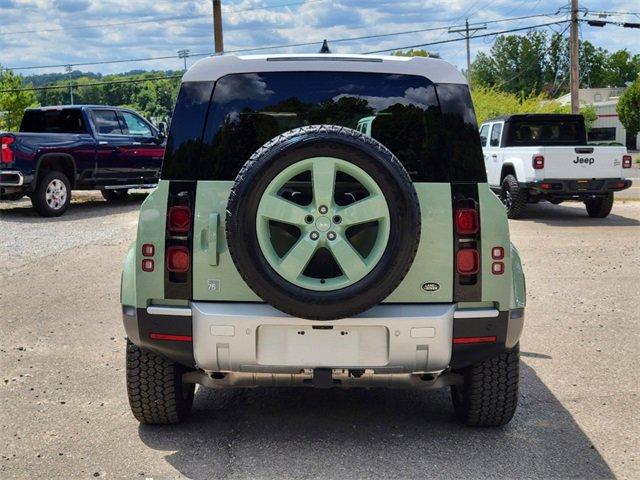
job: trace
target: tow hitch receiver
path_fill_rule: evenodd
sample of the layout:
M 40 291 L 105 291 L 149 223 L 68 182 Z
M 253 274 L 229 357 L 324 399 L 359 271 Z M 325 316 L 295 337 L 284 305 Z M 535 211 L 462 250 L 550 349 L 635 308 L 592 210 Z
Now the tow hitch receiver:
M 326 368 L 317 368 L 313 370 L 313 376 L 312 383 L 314 387 L 324 389 L 333 387 L 333 373 L 332 369 Z

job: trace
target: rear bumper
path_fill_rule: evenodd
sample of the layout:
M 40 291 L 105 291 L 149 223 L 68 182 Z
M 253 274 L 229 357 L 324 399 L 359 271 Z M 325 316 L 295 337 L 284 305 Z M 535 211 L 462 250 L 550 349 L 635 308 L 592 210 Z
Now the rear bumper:
M 152 306 L 146 309 L 123 307 L 124 322 L 128 337 L 135 343 L 185 365 L 209 372 L 228 372 L 264 374 L 297 374 L 304 370 L 327 369 L 363 370 L 375 375 L 437 373 L 448 369 L 458 370 L 512 348 L 519 341 L 524 319 L 523 310 L 503 311 L 492 309 L 459 310 L 456 304 L 381 304 L 356 317 L 331 321 L 313 321 L 292 317 L 262 303 L 230 303 L 192 302 L 189 307 L 166 307 Z
M 573 198 L 577 199 L 590 198 L 598 196 L 606 195 L 607 193 L 619 191 L 629 188 L 632 184 L 631 180 L 619 178 L 611 179 L 546 179 L 538 181 L 520 184 L 524 187 L 528 189 L 531 194 L 547 197 L 564 198 L 568 199 Z

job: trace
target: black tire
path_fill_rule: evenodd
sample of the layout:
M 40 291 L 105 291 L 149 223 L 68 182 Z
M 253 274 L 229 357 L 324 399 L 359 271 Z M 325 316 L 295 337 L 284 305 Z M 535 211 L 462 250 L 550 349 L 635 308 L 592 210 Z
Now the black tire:
M 521 218 L 526 207 L 527 199 L 527 192 L 525 189 L 521 189 L 515 176 L 511 175 L 507 175 L 504 179 L 501 186 L 500 198 L 504 205 L 507 211 L 507 215 L 509 219 L 516 219 Z
M 586 200 L 585 204 L 588 215 L 593 218 L 603 218 L 607 217 L 610 213 L 612 209 L 614 200 L 614 193 L 608 193 L 607 196 Z
M 452 397 L 455 412 L 459 419 L 468 426 L 483 427 L 495 427 L 507 424 L 512 418 L 516 410 L 518 399 L 519 371 L 519 346 L 517 345 L 510 352 L 506 352 L 469 367 L 464 372 L 464 387 L 452 386 Z
M 123 201 L 128 199 L 128 189 L 124 188 L 122 189 L 101 189 L 101 193 L 104 199 L 109 202 L 116 202 Z
M 132 413 L 140 423 L 149 424 L 176 424 L 187 418 L 191 410 L 194 396 L 195 385 L 182 383 L 182 375 L 187 370 L 181 365 L 170 361 L 150 351 L 142 349 L 127 339 L 126 366 L 126 378 L 128 397 Z
M 274 138 L 253 154 L 240 171 L 230 194 L 227 210 L 226 235 L 230 253 L 237 269 L 251 289 L 265 301 L 281 311 L 297 317 L 320 320 L 325 320 L 349 317 L 362 312 L 379 303 L 395 289 L 407 273 L 415 257 L 420 240 L 421 218 L 418 197 L 408 174 L 396 157 L 377 141 L 351 129 L 332 125 L 315 125 L 292 130 Z M 256 212 L 263 193 L 273 178 L 285 168 L 303 159 L 324 156 L 338 157 L 364 169 L 382 190 L 392 216 L 387 246 L 379 262 L 366 276 L 354 284 L 333 291 L 318 291 L 302 288 L 287 281 L 272 268 L 262 254 L 256 235 Z
M 66 212 L 71 200 L 71 186 L 68 178 L 64 173 L 57 171 L 51 171 L 42 175 L 39 179 L 35 190 L 31 196 L 32 205 L 38 214 L 44 217 L 55 217 L 60 216 Z M 49 188 L 52 182 L 61 182 L 64 186 L 66 193 L 63 201 L 59 203 L 52 202 L 52 200 L 47 198 Z

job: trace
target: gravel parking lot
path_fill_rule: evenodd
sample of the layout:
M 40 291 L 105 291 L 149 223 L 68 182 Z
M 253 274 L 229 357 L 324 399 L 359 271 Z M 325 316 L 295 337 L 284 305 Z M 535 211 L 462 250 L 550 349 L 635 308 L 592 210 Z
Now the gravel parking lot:
M 179 427 L 140 427 L 129 412 L 124 382 L 124 338 L 118 300 L 121 265 L 128 246 L 134 239 L 141 194 L 128 203 L 108 206 L 97 193 L 79 195 L 65 216 L 57 219 L 39 219 L 25 200 L 0 206 L 0 263 L 3 267 L 0 288 L 0 405 L 0 478 L 341 478 L 640 478 L 639 328 L 640 324 L 640 201 L 616 202 L 612 215 L 604 220 L 589 219 L 582 205 L 532 205 L 527 219 L 511 222 L 512 239 L 521 252 L 527 277 L 528 303 L 525 331 L 521 344 L 523 356 L 520 410 L 505 429 L 470 430 L 457 423 L 446 391 L 420 392 L 373 390 L 258 389 L 226 392 L 197 391 L 192 419 Z

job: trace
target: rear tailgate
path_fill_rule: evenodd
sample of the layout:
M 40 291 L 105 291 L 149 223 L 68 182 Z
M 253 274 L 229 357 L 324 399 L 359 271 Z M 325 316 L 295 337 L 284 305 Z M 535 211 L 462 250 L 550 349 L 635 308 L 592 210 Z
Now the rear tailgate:
M 545 179 L 590 179 L 619 178 L 623 177 L 622 162 L 622 157 L 626 152 L 625 147 L 609 146 L 583 146 L 579 147 L 567 146 L 560 146 L 556 147 L 540 147 L 544 160 L 544 168 L 543 173 Z

